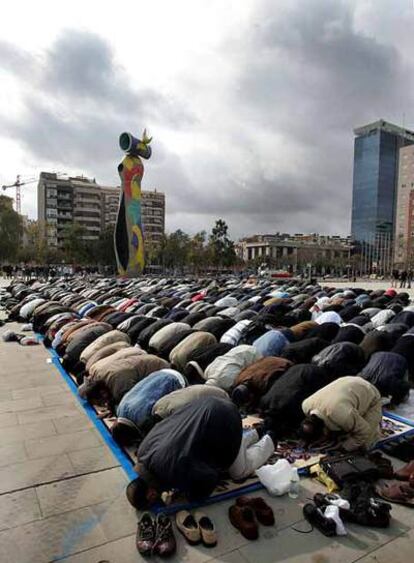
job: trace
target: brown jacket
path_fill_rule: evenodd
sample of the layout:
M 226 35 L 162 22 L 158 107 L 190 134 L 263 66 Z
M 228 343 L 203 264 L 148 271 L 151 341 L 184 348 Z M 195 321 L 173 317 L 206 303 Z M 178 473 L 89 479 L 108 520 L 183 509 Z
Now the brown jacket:
M 305 337 L 308 332 L 313 328 L 318 325 L 316 322 L 312 321 L 303 321 L 291 327 L 290 328 L 290 329 L 294 336 L 296 340 L 300 340 Z
M 275 379 L 278 379 L 293 363 L 286 359 L 278 357 L 269 356 L 261 359 L 255 362 L 244 369 L 240 373 L 236 378 L 234 383 L 234 387 L 242 384 L 246 385 L 258 401 L 262 395 L 266 393 L 268 389 Z

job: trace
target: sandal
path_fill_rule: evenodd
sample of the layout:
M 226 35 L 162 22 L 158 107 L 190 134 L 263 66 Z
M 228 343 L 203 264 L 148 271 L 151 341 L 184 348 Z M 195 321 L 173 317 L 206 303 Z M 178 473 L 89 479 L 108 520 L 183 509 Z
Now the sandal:
M 383 499 L 389 502 L 414 507 L 414 489 L 405 483 L 395 482 L 393 483 L 384 485 L 384 486 L 376 490 L 377 494 Z

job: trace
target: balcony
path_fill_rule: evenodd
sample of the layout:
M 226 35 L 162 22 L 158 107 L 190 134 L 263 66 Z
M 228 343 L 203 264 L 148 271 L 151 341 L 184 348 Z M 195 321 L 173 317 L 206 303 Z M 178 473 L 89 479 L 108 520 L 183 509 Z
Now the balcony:
M 93 213 L 95 217 L 96 216 L 100 216 L 102 211 L 98 208 L 89 207 L 85 206 L 86 207 L 75 207 L 74 209 L 74 213 L 76 216 L 80 216 L 84 215 L 88 213 Z
M 64 192 L 58 192 L 58 196 L 57 196 L 59 200 L 63 200 L 70 201 L 72 199 L 72 195 L 70 193 Z

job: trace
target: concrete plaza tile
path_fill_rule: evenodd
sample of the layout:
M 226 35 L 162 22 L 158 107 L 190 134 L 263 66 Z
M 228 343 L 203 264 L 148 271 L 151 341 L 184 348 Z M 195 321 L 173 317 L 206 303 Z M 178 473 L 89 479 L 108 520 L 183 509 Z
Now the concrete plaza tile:
M 108 541 L 113 541 L 131 534 L 136 533 L 138 519 L 136 511 L 129 503 L 126 497 L 124 487 L 121 494 L 105 502 L 91 506 L 90 507 L 92 511 L 97 517 L 107 540 Z
M 22 442 L 30 439 L 39 438 L 56 435 L 56 429 L 51 420 L 47 420 L 25 425 L 18 425 L 16 416 L 16 425 L 14 426 L 4 428 L 0 426 L 0 445 L 6 445 L 18 442 Z
M 119 466 L 119 462 L 106 445 L 77 451 L 69 452 L 68 455 L 73 466 L 78 473 L 83 473 L 92 472 Z
M 93 428 L 94 426 L 92 422 L 85 413 L 86 412 L 82 412 L 77 414 L 73 414 L 69 416 L 64 416 L 60 418 L 53 419 L 53 423 L 55 427 L 58 434 L 62 434 L 71 433 L 90 428 Z
M 4 378 L 0 378 L 0 390 L 16 390 L 32 388 L 38 386 L 45 386 L 49 385 L 54 386 L 59 379 L 54 373 L 50 374 L 41 373 L 37 375 L 29 375 L 33 368 L 28 367 L 26 372 L 20 373 L 12 373 L 17 377 L 9 378 L 11 377 Z
M 247 560 L 243 557 L 239 551 L 240 550 L 236 550 L 224 555 L 223 555 L 218 558 L 209 559 L 207 563 L 247 563 Z
M 102 563 L 106 562 L 115 563 L 137 563 L 147 561 L 140 556 L 136 549 L 135 534 L 129 536 L 100 546 L 68 557 L 63 559 L 61 563 Z
M 271 561 L 291 561 L 297 563 L 303 562 L 326 563 L 350 563 L 357 560 L 374 549 L 386 543 L 405 531 L 400 526 L 384 530 L 347 525 L 348 535 L 344 537 L 327 538 L 315 529 L 309 533 L 300 533 L 297 529 L 306 532 L 310 529 L 309 523 L 304 520 L 288 528 L 281 530 L 274 538 L 268 539 L 262 534 L 259 542 L 252 542 L 248 545 L 240 549 L 240 553 L 251 563 L 267 563 Z
M 13 390 L 12 395 L 13 399 L 23 399 L 28 397 L 32 397 L 36 396 L 41 397 L 45 397 L 50 394 L 54 394 L 63 391 L 69 390 L 65 384 L 59 384 L 55 383 L 50 385 L 41 385 L 37 387 Z
M 10 413 L 17 412 L 22 412 L 38 408 L 44 406 L 41 397 L 32 397 L 31 398 L 19 399 L 18 400 L 2 401 L 0 403 L 0 414 Z
M 411 529 L 397 538 L 384 545 L 358 560 L 358 563 L 388 563 L 392 560 L 392 563 L 407 563 L 413 560 L 414 530 Z
M 72 433 L 68 433 L 64 435 L 55 435 L 26 441 L 25 444 L 29 459 L 36 459 L 53 455 L 59 455 L 73 451 L 85 449 L 102 445 L 102 440 L 98 432 L 94 428 Z
M 60 456 L 47 457 L 39 460 L 30 460 L 20 463 L 13 464 L 0 469 L 0 494 L 34 486 L 72 476 L 76 473 L 73 468 L 68 457 L 65 454 Z
M 64 558 L 74 553 L 89 549 L 105 543 L 105 536 L 96 517 L 89 508 L 83 508 L 78 510 L 26 524 L 0 533 L 0 560 L 21 563 L 44 563 Z
M 23 443 L 17 443 L 13 444 L 5 445 L 0 445 L 0 467 L 4 467 L 18 462 L 21 462 L 27 459 L 27 454 Z
M 45 407 L 23 412 L 24 413 L 17 413 L 19 424 L 29 424 L 43 420 L 55 419 L 64 417 L 69 416 L 79 416 L 81 412 L 80 408 L 75 404 L 71 405 L 64 405 L 49 407 Z
M 0 392 L 0 402 L 4 401 L 8 401 L 13 399 L 12 393 L 11 391 L 3 390 L 1 391 Z
M 0 414 L 0 428 L 3 429 L 10 427 L 12 427 L 18 424 L 18 419 L 16 414 L 12 413 L 8 413 L 4 414 Z
M 53 393 L 43 396 L 42 401 L 46 406 L 65 405 L 75 404 L 78 402 L 76 397 L 71 393 L 69 389 L 65 390 L 60 390 L 59 392 Z
M 59 482 L 52 483 L 38 487 L 36 490 L 43 515 L 48 516 L 103 502 L 109 499 L 113 499 L 120 496 L 125 497 L 125 488 L 127 483 L 127 479 L 123 471 L 119 468 L 111 469 L 87 475 L 76 477 Z
M 0 499 L 0 530 L 12 528 L 42 518 L 40 508 L 34 488 L 20 491 L 14 493 L 2 495 Z

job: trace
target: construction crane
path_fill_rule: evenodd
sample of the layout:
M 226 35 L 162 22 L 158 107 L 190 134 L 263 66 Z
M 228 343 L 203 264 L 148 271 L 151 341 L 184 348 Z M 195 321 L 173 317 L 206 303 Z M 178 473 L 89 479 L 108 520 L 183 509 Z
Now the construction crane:
M 16 180 L 13 184 L 5 185 L 2 186 L 2 190 L 4 191 L 10 188 L 15 188 L 16 190 L 15 202 L 16 204 L 16 210 L 18 214 L 21 214 L 21 189 L 20 189 L 22 185 L 33 183 L 37 181 L 37 178 L 30 178 L 26 180 L 22 181 L 21 180 L 21 176 L 17 174 Z
M 21 186 L 28 184 L 34 183 L 38 181 L 38 178 L 35 177 L 26 179 L 23 181 L 21 181 L 21 175 L 17 175 L 14 183 L 7 185 L 2 185 L 2 190 L 4 191 L 10 188 L 16 188 L 15 204 L 16 202 L 16 212 L 21 215 Z M 57 178 L 61 178 L 68 175 L 66 173 L 60 172 L 54 172 Z

